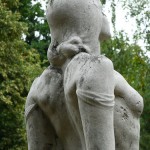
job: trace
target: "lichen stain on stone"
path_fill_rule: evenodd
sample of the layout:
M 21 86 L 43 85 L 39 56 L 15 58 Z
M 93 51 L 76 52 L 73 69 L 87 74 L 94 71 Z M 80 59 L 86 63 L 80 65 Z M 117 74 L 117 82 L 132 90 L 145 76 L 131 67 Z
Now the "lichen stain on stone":
M 84 77 L 82 76 L 79 82 L 79 86 L 82 87 L 84 81 Z
M 86 87 L 88 88 L 86 89 L 91 90 L 91 87 L 89 86 Z
M 127 120 L 129 116 L 128 115 L 128 114 L 124 112 L 123 117 L 126 121 Z
M 129 116 L 127 110 L 123 107 L 122 106 L 120 107 L 122 110 L 123 115 L 122 113 L 122 119 L 124 120 L 128 120 Z
M 54 1 L 55 0 L 50 0 L 50 5 L 52 6 Z
M 54 147 L 53 146 L 52 144 L 45 144 L 45 147 L 44 145 L 43 150 L 50 150 Z
M 130 149 L 132 146 L 133 142 L 131 140 L 130 145 Z
M 56 44 L 53 45 L 51 50 L 53 51 L 51 52 L 56 52 L 56 49 L 59 44 L 57 41 Z

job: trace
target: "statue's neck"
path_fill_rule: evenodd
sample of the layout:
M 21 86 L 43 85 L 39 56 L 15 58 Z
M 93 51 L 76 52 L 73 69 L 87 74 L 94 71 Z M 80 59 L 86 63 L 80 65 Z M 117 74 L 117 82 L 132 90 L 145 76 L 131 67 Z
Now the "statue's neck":
M 93 41 L 91 40 L 87 42 L 84 42 L 85 45 L 89 47 L 90 51 L 89 54 L 94 55 L 98 55 L 96 56 L 100 55 L 101 51 L 100 50 L 100 44 L 98 40 L 97 41 L 95 40 Z

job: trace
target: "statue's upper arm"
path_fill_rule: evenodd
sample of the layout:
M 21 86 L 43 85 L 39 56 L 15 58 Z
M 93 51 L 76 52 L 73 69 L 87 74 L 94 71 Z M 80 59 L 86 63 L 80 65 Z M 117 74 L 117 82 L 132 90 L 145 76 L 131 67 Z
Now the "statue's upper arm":
M 115 88 L 115 95 L 123 98 L 126 102 L 126 103 L 130 108 L 132 110 L 138 114 L 140 115 L 142 113 L 143 109 L 143 99 L 139 93 L 133 88 L 131 87 L 121 74 L 120 74 L 116 71 L 114 71 L 116 85 Z

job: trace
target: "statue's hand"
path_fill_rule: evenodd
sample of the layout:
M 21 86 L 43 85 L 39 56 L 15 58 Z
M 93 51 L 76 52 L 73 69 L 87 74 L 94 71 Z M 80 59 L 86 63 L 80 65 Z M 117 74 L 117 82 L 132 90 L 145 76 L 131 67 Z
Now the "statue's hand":
M 56 48 L 49 48 L 48 53 L 47 52 L 48 59 L 51 65 L 55 67 L 60 67 L 65 63 L 67 59 L 69 59 L 73 57 L 77 54 L 81 52 L 84 52 L 89 53 L 91 51 L 88 46 L 84 45 L 81 39 L 80 38 L 80 37 L 75 36 L 73 37 L 72 37 L 68 40 L 64 42 L 60 43 L 60 45 L 56 46 L 54 47 Z
M 66 58 L 70 58 L 74 56 L 80 52 L 88 52 L 89 50 L 89 48 L 83 44 L 81 39 L 78 37 L 75 36 L 73 37 L 67 41 L 64 42 L 60 44 L 57 48 L 57 52 L 62 55 L 66 57 Z

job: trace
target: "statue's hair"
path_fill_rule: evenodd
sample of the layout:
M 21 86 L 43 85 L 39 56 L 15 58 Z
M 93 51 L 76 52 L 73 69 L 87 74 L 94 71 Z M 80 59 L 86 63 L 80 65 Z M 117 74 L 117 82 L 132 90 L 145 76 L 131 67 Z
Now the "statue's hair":
M 100 34 L 99 39 L 101 41 L 111 38 L 110 28 L 109 23 L 107 19 L 107 17 L 102 11 L 102 25 Z

